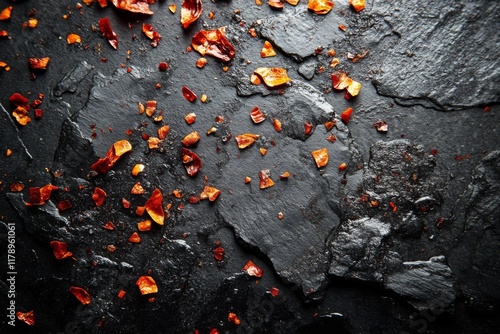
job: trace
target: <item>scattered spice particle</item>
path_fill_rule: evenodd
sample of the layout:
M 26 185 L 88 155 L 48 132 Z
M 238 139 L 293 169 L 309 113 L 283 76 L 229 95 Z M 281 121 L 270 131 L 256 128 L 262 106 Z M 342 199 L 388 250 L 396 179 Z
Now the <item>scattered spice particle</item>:
M 141 239 L 137 232 L 133 232 L 133 234 L 129 237 L 128 241 L 132 243 L 140 243 Z
M 137 182 L 132 188 L 130 193 L 136 195 L 144 194 L 145 192 L 145 191 L 140 182 Z
M 118 294 L 118 298 L 123 299 L 125 297 L 126 293 L 124 290 L 120 290 Z
M 237 315 L 235 313 L 231 312 L 229 312 L 228 317 L 228 322 L 233 323 L 236 325 L 239 325 L 241 322 Z
M 92 198 L 96 205 L 97 206 L 99 207 L 103 205 L 107 196 L 107 193 L 102 189 L 98 187 L 96 187 L 92 196 Z
M 60 260 L 74 256 L 73 255 L 73 254 L 67 250 L 67 246 L 66 242 L 60 241 L 55 241 L 55 240 L 50 242 L 50 245 L 52 249 L 54 255 L 57 260 Z
M 277 297 L 279 294 L 279 289 L 274 287 L 273 287 L 269 290 L 270 294 L 274 297 Z
M 312 11 L 316 14 L 323 15 L 327 14 L 334 6 L 334 2 L 327 0 L 309 0 L 308 2 L 308 6 L 307 8 Z
M 68 290 L 83 304 L 90 304 L 91 300 L 91 296 L 90 295 L 85 289 L 78 287 L 73 286 Z
M 213 250 L 213 253 L 215 260 L 220 261 L 224 260 L 225 250 L 224 248 L 219 246 Z
M 33 326 L 35 323 L 34 315 L 34 311 L 32 310 L 24 313 L 20 311 L 17 311 L 16 313 L 16 317 L 19 321 L 23 321 L 25 323 L 30 326 Z
M 140 276 L 136 282 L 136 284 L 138 287 L 142 295 L 146 295 L 158 292 L 158 288 L 156 283 L 154 279 L 150 276 Z
M 113 222 L 109 221 L 103 226 L 104 229 L 112 231 L 115 229 L 115 224 L 114 226 Z
M 321 148 L 323 149 L 316 150 L 311 153 L 313 157 L 318 168 L 320 168 L 325 167 L 328 163 L 329 157 L 327 148 Z
M 245 266 L 243 268 L 244 272 L 245 270 L 249 276 L 260 277 L 258 278 L 262 277 L 263 273 L 262 269 L 260 268 L 254 263 L 250 260 L 249 260 Z
M 202 13 L 203 9 L 201 0 L 184 0 L 181 9 L 181 23 L 183 28 L 188 28 L 191 24 L 197 20 Z
M 5 20 L 7 20 L 11 18 L 12 11 L 13 7 L 11 6 L 4 8 L 0 13 L 0 21 Z

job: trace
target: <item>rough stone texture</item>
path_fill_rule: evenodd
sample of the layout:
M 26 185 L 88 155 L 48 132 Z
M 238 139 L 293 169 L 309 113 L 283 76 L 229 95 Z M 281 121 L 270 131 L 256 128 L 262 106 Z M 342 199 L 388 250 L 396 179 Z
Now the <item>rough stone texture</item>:
M 450 266 L 456 275 L 459 282 L 459 288 L 467 297 L 472 304 L 481 309 L 487 309 L 492 308 L 495 302 L 499 297 L 500 280 L 498 276 L 500 265 L 497 255 L 500 248 L 499 228 L 498 219 L 500 212 L 499 186 L 500 182 L 500 151 L 495 151 L 486 156 L 474 171 L 472 181 L 464 197 L 466 209 L 464 226 L 457 245 L 453 249 L 450 258 Z
M 335 234 L 330 244 L 330 248 L 332 256 L 328 273 L 335 276 L 365 280 L 373 280 L 381 283 L 383 278 L 379 273 L 373 273 L 372 270 L 378 267 L 379 250 L 382 243 L 382 239 L 390 233 L 390 225 L 373 218 L 364 218 L 353 221 L 350 220 L 339 227 L 335 232 Z
M 393 273 L 388 275 L 385 283 L 385 287 L 411 299 L 409 301 L 419 309 L 444 309 L 450 305 L 455 299 L 454 276 L 450 268 L 446 265 L 444 256 L 432 257 L 429 261 L 403 262 L 404 269 L 400 272 Z
M 495 33 L 500 27 L 500 4 L 495 1 L 463 1 L 431 3 L 433 2 L 418 3 L 410 0 L 383 4 L 382 14 L 393 30 L 400 38 L 400 42 L 393 48 L 387 51 L 387 56 L 381 67 L 382 73 L 376 77 L 375 84 L 379 93 L 396 98 L 398 102 L 405 104 L 421 104 L 425 106 L 448 110 L 500 102 L 500 61 L 497 56 L 500 52 L 500 37 Z M 418 20 L 409 20 L 409 13 L 418 16 Z M 474 40 L 474 46 L 469 42 Z
M 80 62 L 72 71 L 68 72 L 54 88 L 53 92 L 55 96 L 59 97 L 63 94 L 67 92 L 74 93 L 77 89 L 80 82 L 93 70 L 94 66 L 90 65 L 85 61 Z

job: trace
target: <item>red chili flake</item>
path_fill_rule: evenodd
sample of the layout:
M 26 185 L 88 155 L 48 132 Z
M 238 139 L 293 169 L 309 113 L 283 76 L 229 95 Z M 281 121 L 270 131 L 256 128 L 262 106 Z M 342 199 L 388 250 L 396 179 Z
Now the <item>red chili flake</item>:
M 206 54 L 210 55 L 224 62 L 227 62 L 234 58 L 236 52 L 233 46 L 227 39 L 225 36 L 225 29 L 224 27 L 214 30 L 202 30 L 193 36 L 192 40 L 192 44 L 193 48 L 197 51 L 203 56 Z
M 269 290 L 270 294 L 274 297 L 277 297 L 279 294 L 279 289 L 274 287 L 273 287 Z
M 196 114 L 194 113 L 190 113 L 186 115 L 185 118 L 184 118 L 187 124 L 190 125 L 194 123 L 196 119 Z
M 311 134 L 313 127 L 312 123 L 311 123 L 308 121 L 307 120 L 304 124 L 304 134 L 307 136 Z
M 108 4 L 108 0 L 97 0 L 101 8 L 103 8 L 107 6 Z M 86 0 L 83 2 L 88 1 Z M 88 3 L 87 5 L 89 5 Z
M 345 32 L 346 30 L 346 26 L 344 25 L 339 25 L 338 28 L 343 31 Z
M 243 135 L 238 135 L 234 138 L 237 142 L 239 149 L 244 149 L 251 146 L 255 141 L 255 140 L 259 138 L 261 136 L 254 134 L 241 134 Z
M 151 100 L 152 101 L 147 101 L 146 106 L 146 107 L 145 111 L 147 116 L 152 117 L 156 110 L 157 106 L 157 101 Z
M 282 86 L 291 81 L 291 78 L 287 74 L 287 70 L 284 68 L 269 68 L 261 67 L 255 69 L 253 73 L 257 75 L 264 81 L 265 85 L 271 88 Z
M 170 127 L 167 125 L 165 125 L 161 127 L 157 130 L 158 134 L 159 139 L 165 139 L 169 131 Z
M 150 136 L 149 134 L 143 133 L 142 135 L 141 133 L 141 138 L 146 141 L 149 140 Z
M 14 182 L 10 184 L 10 191 L 13 192 L 21 192 L 24 188 L 24 187 L 23 183 L 19 182 Z
M 207 63 L 207 62 L 206 58 L 203 57 L 199 58 L 196 62 L 196 67 L 201 68 L 203 68 Z
M 322 14 L 322 15 L 326 14 L 334 7 L 334 3 L 332 1 L 326 0 L 309 0 L 308 3 L 308 9 L 312 11 L 316 14 Z
M 60 212 L 65 211 L 71 208 L 72 206 L 71 202 L 70 201 L 66 199 L 67 200 L 63 200 L 58 203 L 57 207 Z
M 229 312 L 228 317 L 228 322 L 235 323 L 233 324 L 238 325 L 242 322 L 240 320 L 235 313 Z
M 11 15 L 13 7 L 11 6 L 4 8 L 0 13 L 0 21 L 7 20 L 11 18 Z
M 48 65 L 50 61 L 50 57 L 44 57 L 42 58 L 29 58 L 28 61 L 30 69 L 35 70 L 46 70 Z
M 181 90 L 183 95 L 185 99 L 192 103 L 197 99 L 197 96 L 192 90 L 185 86 L 182 86 Z
M 103 189 L 96 187 L 92 196 L 92 198 L 96 205 L 97 206 L 99 207 L 103 205 L 105 200 L 107 196 L 107 194 Z
M 218 247 L 213 250 L 213 253 L 215 260 L 220 261 L 224 260 L 225 250 L 223 247 Z
M 285 172 L 279 176 L 280 180 L 285 180 L 289 178 L 290 174 L 287 170 L 286 172 Z
M 8 31 L 6 30 L 0 30 L 0 37 L 8 37 L 9 35 Z
M 161 36 L 158 32 L 154 30 L 153 26 L 151 24 L 143 23 L 142 30 L 143 32 L 146 36 L 147 37 L 152 40 L 151 42 L 151 46 L 156 48 L 161 38 Z
M 332 121 L 328 121 L 324 123 L 324 125 L 326 130 L 329 131 L 336 125 L 336 121 L 334 120 Z
M 260 277 L 258 278 L 262 277 L 263 272 L 261 268 L 260 268 L 256 265 L 250 260 L 249 260 L 245 266 L 243 268 L 244 272 L 245 270 L 249 276 Z
M 390 204 L 389 205 L 393 212 L 396 212 L 397 210 L 397 206 L 392 201 L 388 203 Z
M 145 191 L 140 182 L 136 182 L 132 188 L 130 193 L 136 195 L 144 194 L 145 192 Z
M 9 101 L 13 104 L 17 106 L 24 106 L 28 104 L 28 99 L 19 93 L 14 93 L 9 97 Z
M 25 313 L 18 311 L 16 312 L 16 316 L 19 321 L 23 321 L 25 323 L 30 326 L 33 326 L 35 322 L 34 317 L 34 311 L 32 310 Z
M 378 121 L 374 123 L 374 127 L 376 128 L 378 132 L 382 132 L 384 133 L 388 131 L 388 127 L 387 122 L 383 121 Z
M 183 28 L 188 28 L 189 25 L 194 22 L 199 18 L 203 11 L 202 4 L 201 0 L 184 0 L 182 5 L 181 12 L 181 23 Z
M 211 330 L 210 333 L 211 334 L 219 334 L 218 330 L 215 328 Z
M 162 205 L 163 207 L 163 198 L 162 194 L 160 190 L 156 188 L 151 196 L 148 200 L 145 205 L 145 208 L 147 212 L 150 216 L 157 224 L 162 225 L 164 224 L 165 215 Z
M 268 2 L 267 2 L 270 7 L 276 9 L 282 9 L 284 7 L 284 3 L 280 0 L 268 0 Z
M 348 167 L 346 163 L 343 163 L 339 165 L 338 168 L 339 171 L 343 171 L 347 169 L 347 167 Z
M 35 119 L 41 119 L 43 115 L 43 110 L 38 108 L 36 109 L 35 110 Z
M 434 156 L 435 155 L 439 152 L 438 151 L 437 149 L 431 149 L 430 154 Z
M 346 110 L 342 112 L 341 117 L 342 121 L 347 125 L 351 117 L 353 111 L 354 110 L 350 107 L 346 109 Z
M 111 230 L 111 231 L 115 229 L 115 227 L 113 223 L 114 222 L 109 221 L 102 227 L 107 230 Z
M 199 171 L 202 166 L 202 162 L 198 155 L 197 155 L 193 152 L 185 148 L 182 148 L 182 161 L 186 170 L 187 174 L 190 176 L 195 176 Z
M 323 149 L 316 150 L 311 153 L 313 157 L 318 168 L 320 168 L 325 167 L 328 163 L 329 157 L 327 148 L 321 148 Z
M 485 106 L 483 110 L 485 112 L 489 112 L 490 111 L 490 107 L 489 106 Z
M 261 170 L 258 175 L 259 175 L 259 179 L 260 181 L 259 185 L 260 189 L 265 189 L 274 186 L 274 183 L 270 177 L 270 170 Z
M 275 130 L 275 131 L 280 132 L 281 132 L 282 128 L 281 120 L 280 122 L 279 120 L 275 118 L 273 121 L 273 126 Z
M 349 0 L 350 5 L 351 5 L 356 12 L 359 12 L 365 8 L 365 0 Z
M 169 67 L 168 63 L 164 62 L 160 62 L 158 67 L 160 71 L 166 71 Z
M 120 290 L 118 294 L 118 297 L 121 299 L 123 299 L 126 293 L 124 290 Z
M 142 232 L 150 231 L 152 226 L 152 224 L 151 220 L 146 220 L 139 222 L 137 225 L 138 230 Z
M 138 206 L 136 210 L 136 215 L 141 216 L 143 215 L 145 211 L 145 207 L 143 206 Z
M 69 291 L 83 304 L 90 304 L 91 300 L 90 294 L 84 289 L 79 287 L 73 287 L 70 287 Z
M 116 49 L 118 48 L 118 37 L 112 28 L 110 22 L 108 18 L 101 18 L 99 21 L 100 30 L 103 35 L 108 41 L 113 48 Z
M 455 158 L 455 160 L 460 161 L 464 160 L 463 159 L 462 155 L 456 155 Z
M 199 202 L 200 201 L 200 197 L 198 196 L 192 195 L 191 197 L 190 195 L 189 202 L 191 204 L 195 204 Z
M 149 5 L 150 1 L 146 0 L 111 0 L 114 5 L 116 8 L 124 10 L 135 13 L 139 13 L 148 15 L 152 15 L 154 13 L 149 9 Z
M 128 241 L 132 243 L 140 243 L 141 239 L 137 232 L 133 232 L 133 234 L 129 237 Z
M 221 192 L 220 190 L 214 187 L 209 186 L 205 186 L 201 194 L 200 193 L 200 198 L 201 200 L 208 199 L 212 202 L 216 200 L 220 194 Z
M 201 137 L 197 131 L 193 131 L 184 137 L 181 142 L 184 146 L 188 147 L 196 145 L 201 138 Z
M 73 254 L 67 250 L 67 246 L 66 242 L 56 241 L 51 241 L 50 244 L 51 247 L 55 257 L 58 261 L 59 260 L 74 256 L 73 255 Z
M 156 283 L 154 279 L 150 276 L 142 276 L 135 282 L 138 287 L 142 295 L 146 295 L 158 292 L 158 288 Z
M 250 116 L 252 120 L 255 124 L 258 124 L 266 120 L 266 117 L 264 113 L 256 106 L 255 106 L 250 113 Z
M 91 169 L 101 174 L 104 174 L 110 170 L 123 154 L 129 152 L 132 148 L 131 144 L 126 140 L 121 140 L 114 143 L 108 151 L 105 157 L 100 159 L 95 163 L 91 167 Z
M 29 189 L 29 194 L 30 200 L 25 204 L 28 206 L 41 205 L 45 204 L 46 201 L 50 199 L 51 192 L 54 190 L 58 190 L 58 187 L 48 184 L 48 185 L 41 187 L 33 187 Z

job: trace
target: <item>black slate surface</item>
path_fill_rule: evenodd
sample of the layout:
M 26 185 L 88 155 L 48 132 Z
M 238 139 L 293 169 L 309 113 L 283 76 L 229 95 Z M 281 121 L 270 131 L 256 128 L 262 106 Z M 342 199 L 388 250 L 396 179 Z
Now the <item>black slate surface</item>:
M 203 15 L 185 31 L 179 24 L 180 1 L 159 1 L 151 7 L 155 14 L 150 17 L 92 5 L 76 9 L 76 1 L 25 1 L 3 1 L 0 7 L 13 6 L 12 19 L 0 22 L 0 30 L 8 30 L 11 37 L 0 39 L 0 60 L 10 64 L 11 71 L 0 70 L 0 118 L 3 134 L 0 144 L 0 245 L 2 310 L 8 301 L 7 226 L 16 226 L 16 311 L 35 311 L 34 327 L 17 320 L 12 328 L 4 310 L 1 333 L 194 333 L 209 333 L 215 328 L 221 333 L 349 333 L 498 332 L 499 284 L 499 150 L 499 5 L 497 1 L 367 2 L 366 9 L 356 14 L 345 1 L 337 1 L 328 15 L 316 15 L 307 10 L 306 1 L 279 11 L 242 0 L 203 2 Z M 211 58 L 202 70 L 194 65 L 200 54 L 186 50 L 197 30 L 223 27 L 236 49 L 236 57 L 228 65 Z M 156 187 L 162 191 L 165 204 L 172 204 L 166 224 L 141 234 L 141 244 L 130 244 L 127 239 L 137 228 L 136 206 L 143 205 Z M 33 100 L 42 92 L 44 116 L 23 127 L 15 123 L 8 97 L 16 91 Z M 250 84 L 249 77 L 256 67 L 285 67 L 293 82 L 281 91 Z M 119 139 L 128 139 L 134 148 L 105 175 L 92 175 L 90 166 Z M 198 176 L 188 177 L 181 162 L 181 138 L 196 129 L 203 138 L 194 149 L 204 164 Z M 330 73 L 341 69 L 363 85 L 359 96 L 350 101 L 331 89 Z M 49 183 L 60 187 L 43 207 L 27 208 L 28 188 Z M 121 42 L 115 51 L 95 28 L 100 17 L 108 17 Z M 134 281 L 149 273 L 160 287 L 153 302 L 140 295 Z M 156 99 L 164 120 L 160 124 L 138 113 L 137 103 Z M 214 203 L 188 204 L 190 195 L 199 195 L 205 184 L 217 187 L 222 193 Z M 141 134 L 155 135 L 159 125 L 170 125 L 169 137 L 156 149 L 150 150 Z M 26 58 L 51 56 L 48 69 L 31 80 Z M 66 241 L 75 259 L 56 260 L 49 245 L 52 240 Z M 155 49 L 140 31 L 143 22 L 151 23 L 163 37 Z M 239 151 L 233 136 L 252 132 L 261 136 L 252 147 Z M 326 168 L 316 168 L 310 151 L 327 146 L 331 158 Z M 80 285 L 92 295 L 92 303 L 82 306 L 67 289 Z M 179 88 L 185 84 L 199 96 L 207 94 L 208 102 L 187 103 Z M 261 191 L 258 186 L 258 171 L 269 168 L 275 186 Z M 241 269 L 250 259 L 265 271 L 261 280 L 250 277 Z M 268 115 L 265 123 L 253 125 L 248 113 L 257 105 Z M 103 207 L 96 207 L 91 197 L 95 187 L 106 189 L 108 197 Z M 272 42 L 278 54 L 272 58 L 259 58 L 264 40 Z M 218 240 L 225 249 L 225 259 L 218 263 L 212 254 Z M 84 43 L 67 46 L 66 35 L 78 32 Z M 372 125 L 381 119 L 388 123 L 389 132 L 379 134 Z M 349 106 L 355 110 L 347 126 L 338 117 Z M 334 69 L 329 67 L 332 58 L 326 52 L 334 48 L 341 63 Z M 31 15 L 40 20 L 36 29 L 21 28 Z M 138 162 L 146 165 L 143 173 L 134 178 L 129 171 Z M 130 188 L 139 181 L 147 193 L 131 196 Z M 197 114 L 197 121 L 189 127 L 182 118 L 191 111 Z M 67 198 L 74 207 L 59 213 L 56 205 Z M 235 312 L 243 322 L 238 326 L 228 322 L 228 312 Z M 281 119 L 284 131 L 277 133 L 272 127 L 272 118 Z M 10 191 L 13 181 L 26 185 L 21 194 Z M 312 122 L 313 133 L 305 136 L 303 122 Z M 326 132 L 323 122 L 336 118 L 337 124 Z M 157 70 L 160 60 L 170 63 L 167 72 Z M 115 232 L 101 228 L 108 221 L 115 222 Z M 122 208 L 122 197 L 131 201 L 131 209 Z M 281 290 L 277 298 L 270 295 L 271 286 Z M 175 16 L 167 8 L 172 2 L 178 6 Z M 285 170 L 292 175 L 287 181 L 278 178 Z M 218 127 L 215 135 L 204 135 L 212 126 Z M 182 199 L 171 195 L 174 189 L 182 190 Z M 330 133 L 337 137 L 335 144 L 325 140 Z M 337 166 L 347 162 L 348 169 L 339 173 Z M 123 300 L 117 297 L 120 289 L 128 292 Z M 258 37 L 251 37 L 247 29 L 254 27 Z M 353 63 L 352 58 L 363 53 L 364 57 Z M 245 176 L 253 178 L 250 184 L 243 183 Z M 263 157 L 258 148 L 268 149 Z

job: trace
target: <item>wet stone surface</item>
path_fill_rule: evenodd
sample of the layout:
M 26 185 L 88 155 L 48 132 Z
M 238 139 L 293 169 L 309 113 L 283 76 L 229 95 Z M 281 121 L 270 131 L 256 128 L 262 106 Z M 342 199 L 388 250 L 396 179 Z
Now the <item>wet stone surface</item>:
M 203 2 L 203 14 L 185 30 L 179 23 L 180 2 L 175 15 L 167 8 L 171 3 L 162 0 L 150 5 L 153 16 L 128 13 L 96 2 L 89 6 L 65 0 L 60 2 L 8 1 L 14 7 L 11 20 L 0 21 L 0 30 L 8 30 L 9 36 L 0 40 L 0 60 L 10 65 L 10 72 L 0 68 L 0 120 L 2 127 L 0 178 L 0 294 L 7 296 L 8 231 L 16 227 L 16 312 L 34 311 L 34 326 L 15 319 L 15 329 L 3 314 L 0 332 L 39 333 L 77 332 L 82 333 L 331 333 L 414 333 L 499 332 L 500 275 L 498 219 L 500 215 L 499 117 L 498 3 L 494 1 L 421 3 L 409 1 L 367 2 L 365 9 L 357 14 L 345 0 L 338 1 L 327 15 L 314 14 L 304 1 L 279 10 L 243 0 Z M 226 64 L 206 54 L 207 64 L 201 69 L 195 63 L 202 56 L 192 48 L 191 39 L 199 30 L 222 28 L 237 54 Z M 16 107 L 8 98 L 17 91 L 32 102 L 43 95 L 39 120 L 30 108 L 31 123 L 21 127 L 11 114 Z M 251 83 L 251 76 L 258 67 L 285 68 L 291 82 L 274 88 Z M 198 174 L 190 178 L 184 169 L 181 139 L 197 130 L 201 141 L 188 148 L 203 161 Z M 341 70 L 363 85 L 358 96 L 349 100 L 332 88 L 331 73 Z M 163 195 L 164 225 L 153 222 L 150 231 L 139 230 L 138 223 L 153 219 L 154 213 L 140 212 L 157 188 Z M 90 168 L 121 140 L 127 140 L 133 149 L 120 157 L 108 172 L 99 174 Z M 43 205 L 27 206 L 31 188 L 50 184 L 57 187 Z M 118 50 L 113 49 L 99 31 L 98 20 L 107 17 L 119 38 Z M 140 276 L 152 276 L 159 292 L 142 296 L 136 282 Z M 52 57 L 47 70 L 30 73 L 27 57 Z M 149 23 L 163 36 L 155 49 L 142 31 L 142 23 Z M 55 258 L 50 241 L 64 241 L 72 255 L 59 261 Z M 82 305 L 68 290 L 76 286 L 86 289 L 92 301 Z M 318 169 L 311 152 L 327 148 L 329 163 Z M 214 201 L 198 200 L 206 185 L 217 188 L 221 193 Z M 236 135 L 251 134 L 256 140 L 249 148 L 238 149 Z M 158 137 L 159 127 L 170 126 L 167 138 L 150 148 L 147 138 Z M 141 114 L 137 103 L 158 102 L 154 115 Z M 259 171 L 268 170 L 274 186 L 259 188 Z M 275 57 L 260 58 L 264 41 L 269 41 L 277 53 Z M 251 276 L 244 268 L 250 260 L 262 270 L 262 277 Z M 255 125 L 249 115 L 258 106 L 266 120 Z M 100 207 L 93 197 L 98 187 L 108 194 Z M 83 43 L 67 45 L 68 33 L 79 33 Z M 189 103 L 180 89 L 186 85 L 198 98 Z M 381 120 L 388 123 L 388 132 L 377 132 L 373 124 Z M 22 28 L 30 16 L 39 19 L 37 28 Z M 342 120 L 341 114 L 349 107 L 354 108 L 350 121 Z M 130 173 L 137 163 L 145 166 L 137 176 Z M 196 121 L 188 125 L 184 116 L 195 112 Z M 231 311 L 241 320 L 238 325 L 227 318 Z M 138 182 L 145 192 L 133 195 L 132 190 Z M 274 121 L 281 121 L 281 131 L 275 130 Z M 141 242 L 131 242 L 134 231 Z M 329 131 L 324 123 L 335 122 Z

